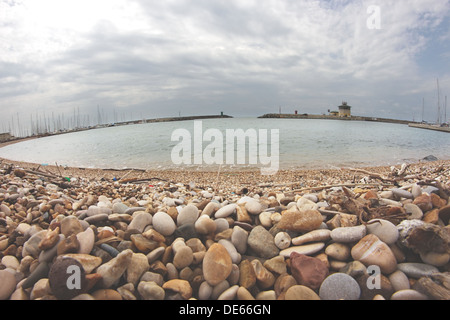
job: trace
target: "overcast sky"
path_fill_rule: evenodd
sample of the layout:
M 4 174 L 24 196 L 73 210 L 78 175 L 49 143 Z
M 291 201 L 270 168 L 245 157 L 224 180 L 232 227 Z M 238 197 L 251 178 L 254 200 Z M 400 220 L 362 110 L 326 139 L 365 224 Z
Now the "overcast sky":
M 334 0 L 163 0 L 0 0 L 0 90 L 1 124 L 18 118 L 24 122 L 30 122 L 30 115 L 66 114 L 66 119 L 75 112 L 95 118 L 98 107 L 112 119 L 111 115 L 153 118 L 169 116 L 225 113 L 234 116 L 257 116 L 278 111 L 320 114 L 336 108 L 345 99 L 353 108 L 352 113 L 356 115 L 422 120 L 422 99 L 425 98 L 425 120 L 437 121 L 437 77 L 440 81 L 442 109 L 445 95 L 450 92 L 450 0 Z M 380 8 L 379 19 L 371 5 Z

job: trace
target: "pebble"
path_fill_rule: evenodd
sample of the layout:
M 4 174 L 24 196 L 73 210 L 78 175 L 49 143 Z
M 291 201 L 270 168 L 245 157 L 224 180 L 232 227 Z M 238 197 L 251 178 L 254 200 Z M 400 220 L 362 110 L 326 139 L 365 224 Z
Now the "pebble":
M 310 242 L 320 242 L 329 240 L 331 236 L 331 231 L 327 229 L 320 229 L 312 231 L 311 231 L 303 235 L 296 237 L 292 239 L 292 244 L 295 245 L 299 245 Z
M 49 279 L 45 278 L 44 278 L 38 281 L 33 287 L 30 293 L 30 300 L 33 300 L 45 297 L 46 296 L 53 294 L 49 284 Z
M 420 263 L 407 262 L 405 263 L 401 263 L 397 265 L 398 270 L 402 271 L 404 273 L 409 277 L 411 277 L 415 279 L 420 279 L 418 278 L 429 276 L 434 273 L 439 272 L 439 270 L 434 266 L 428 264 Z
M 358 225 L 360 226 L 348 227 L 339 227 L 332 230 L 330 234 L 332 240 L 336 242 L 349 243 L 361 240 L 366 234 L 366 226 L 364 225 Z
M 160 286 L 153 281 L 141 281 L 138 286 L 137 289 L 142 299 L 147 300 L 164 300 L 165 296 L 165 290 Z
M 148 225 L 151 225 L 152 221 L 152 215 L 149 213 L 141 211 L 135 212 L 132 218 L 132 219 L 127 228 L 129 230 L 137 230 L 142 233 Z
M 80 263 L 87 274 L 89 274 L 102 264 L 102 259 L 99 257 L 94 256 L 87 254 L 65 254 L 62 256 L 74 259 Z
M 126 270 L 126 275 L 127 283 L 131 283 L 135 286 L 138 284 L 139 280 L 144 273 L 148 271 L 150 266 L 146 255 L 142 253 L 133 253 L 131 259 L 128 266 Z
M 346 245 L 342 243 L 332 243 L 326 247 L 325 252 L 326 255 L 332 258 L 340 261 L 344 261 L 348 260 L 351 255 L 350 252 L 350 248 Z
M 178 215 L 177 220 L 177 225 L 180 226 L 187 224 L 194 224 L 196 221 L 199 215 L 199 211 L 197 207 L 193 204 L 189 204 L 181 209 Z
M 174 221 L 167 213 L 163 212 L 157 212 L 153 217 L 152 222 L 154 229 L 160 233 L 165 236 L 169 236 L 173 234 L 174 233 L 176 229 L 176 225 Z
M 337 295 L 332 299 L 347 299 L 347 293 L 360 300 L 393 299 L 434 299 L 450 296 L 443 284 L 450 258 L 447 236 L 450 208 L 443 194 L 448 186 L 446 171 L 439 171 L 437 180 L 443 185 L 441 189 L 424 185 L 415 178 L 389 190 L 335 187 L 313 193 L 292 192 L 288 186 L 241 188 L 223 183 L 204 189 L 198 181 L 187 184 L 164 181 L 139 184 L 111 182 L 108 176 L 90 181 L 83 178 L 71 179 L 71 183 L 80 184 L 63 189 L 29 173 L 19 176 L 5 174 L 5 169 L 0 166 L 0 258 L 0 295 L 16 300 L 65 298 L 66 292 L 53 292 L 55 278 L 72 276 L 59 264 L 64 261 L 83 270 L 83 292 L 72 298 L 78 300 L 171 300 L 175 299 L 274 300 L 318 300 L 331 293 Z M 368 290 L 369 264 L 381 265 L 381 289 Z M 332 175 L 325 177 L 321 171 L 311 187 L 340 183 Z M 360 289 L 359 295 L 353 292 L 358 290 L 348 278 L 330 290 L 331 276 L 345 278 L 346 274 L 355 280 Z M 15 279 L 10 289 L 5 288 L 5 275 Z M 347 183 L 354 183 L 357 173 L 353 172 Z M 367 177 L 365 182 L 370 183 L 376 178 Z M 366 212 L 359 218 L 361 207 Z
M 276 246 L 281 250 L 288 248 L 291 244 L 291 238 L 288 233 L 284 232 L 280 232 L 276 234 L 274 240 Z
M 97 268 L 97 273 L 101 275 L 100 285 L 105 289 L 109 288 L 120 279 L 122 275 L 123 275 L 132 259 L 133 252 L 129 249 L 119 253 L 117 256 L 106 263 Z
M 222 244 L 214 243 L 208 250 L 205 255 L 202 263 L 203 269 L 203 275 L 206 281 L 212 286 L 214 286 L 225 280 L 230 274 L 232 269 L 232 261 L 230 256 L 228 252 Z
M 170 290 L 174 292 L 179 294 L 183 299 L 188 300 L 192 297 L 192 293 L 193 291 L 191 286 L 189 282 L 185 280 L 175 279 L 167 281 L 163 284 L 162 288 L 166 290 Z
M 92 228 L 87 228 L 86 230 L 77 234 L 76 237 L 78 241 L 79 245 L 78 253 L 83 254 L 88 254 L 92 251 L 95 241 L 95 236 L 94 232 Z
M 420 255 L 421 260 L 425 263 L 431 265 L 438 267 L 442 267 L 444 266 L 449 262 L 450 258 L 450 254 L 446 252 L 445 253 L 429 252 L 425 253 L 421 252 Z
M 394 195 L 395 196 L 399 198 L 413 199 L 414 197 L 412 193 L 406 190 L 401 189 L 397 188 L 390 189 Z
M 20 264 L 19 260 L 14 256 L 10 255 L 5 255 L 1 260 L 1 264 L 7 268 L 14 269 L 12 270 L 16 270 L 19 268 Z
M 264 258 L 271 258 L 279 254 L 279 250 L 275 244 L 274 238 L 264 227 L 260 226 L 255 226 L 257 227 L 253 228 L 248 237 L 248 247 L 258 256 Z
M 396 292 L 392 295 L 390 299 L 393 300 L 419 300 L 423 301 L 424 300 L 429 300 L 428 296 L 425 295 L 415 290 L 411 289 L 403 289 L 405 290 L 400 290 Z
M 329 274 L 328 265 L 319 259 L 294 252 L 290 256 L 291 264 L 291 268 L 292 276 L 294 277 L 298 284 L 306 286 L 314 290 L 318 289 L 324 280 Z
M 395 292 L 396 291 L 410 289 L 410 284 L 408 278 L 405 273 L 399 270 L 398 270 L 389 275 L 389 280 Z
M 319 295 L 322 300 L 357 300 L 360 298 L 361 290 L 356 280 L 350 276 L 344 273 L 334 273 L 326 278 L 322 283 L 319 290 Z
M 282 214 L 281 218 L 277 225 L 280 229 L 293 231 L 298 232 L 308 232 L 319 228 L 323 221 L 323 218 L 319 211 L 315 210 L 307 210 L 303 212 L 286 210 Z
M 375 235 L 369 234 L 359 241 L 351 250 L 351 255 L 353 259 L 361 262 L 367 266 L 376 265 L 380 267 L 382 273 L 389 274 L 393 272 L 397 267 L 397 262 L 395 257 L 392 251 L 387 244 L 382 241 Z
M 113 204 L 112 208 L 112 212 L 115 213 L 122 214 L 126 213 L 126 212 L 129 208 L 128 206 L 123 203 L 119 202 L 117 202 Z
M 279 254 L 284 257 L 290 257 L 291 253 L 294 252 L 301 254 L 308 255 L 312 255 L 318 252 L 324 248 L 326 243 L 320 242 L 316 243 L 306 244 L 305 245 L 297 246 L 292 246 L 286 249 L 282 250 Z
M 185 245 L 178 250 L 177 250 L 175 254 L 173 259 L 173 263 L 178 270 L 180 270 L 184 268 L 189 266 L 193 261 L 194 255 L 193 257 L 193 252 L 191 248 Z
M 16 279 L 13 273 L 10 272 L 6 270 L 0 270 L 0 300 L 5 300 L 9 299 L 9 298 L 15 290 L 16 288 Z
M 217 299 L 218 300 L 234 300 L 237 294 L 239 287 L 238 285 L 235 285 L 225 290 Z
M 248 232 L 241 227 L 239 226 L 234 226 L 232 235 L 231 236 L 231 241 L 235 247 L 237 251 L 241 254 L 244 254 L 247 250 Z
M 415 219 L 419 220 L 422 219 L 423 215 L 423 212 L 421 208 L 415 204 L 411 203 L 408 203 L 404 205 L 405 212 L 409 214 L 408 219 L 413 220 L 411 219 Z
M 308 300 L 320 300 L 320 297 L 311 289 L 305 286 L 301 285 L 295 285 L 287 289 L 285 296 L 285 300 L 301 300 L 299 301 Z
M 229 216 L 235 212 L 236 210 L 237 204 L 230 204 L 226 205 L 217 210 L 215 214 L 215 218 L 225 218 Z
M 123 300 L 121 295 L 118 291 L 110 289 L 101 289 L 97 290 L 91 294 L 94 299 L 94 300 L 98 300 L 103 301 L 101 300 L 112 301 L 118 301 Z
M 195 228 L 196 232 L 202 235 L 214 234 L 217 228 L 217 226 L 215 222 L 207 215 L 201 215 L 195 222 Z
M 64 218 L 63 218 L 61 222 L 61 233 L 67 238 L 72 235 L 75 235 L 79 233 L 84 231 L 84 230 L 80 222 L 77 217 L 73 216 L 68 216 Z
M 398 240 L 399 236 L 399 232 L 397 228 L 394 224 L 389 221 L 381 219 L 376 219 L 368 221 L 367 227 L 367 233 L 376 235 L 380 240 L 389 245 L 394 244 Z
M 82 265 L 75 259 L 65 256 L 59 256 L 52 265 L 48 275 L 49 285 L 53 294 L 59 299 L 64 300 L 69 300 L 82 293 L 86 290 L 87 286 L 86 273 Z

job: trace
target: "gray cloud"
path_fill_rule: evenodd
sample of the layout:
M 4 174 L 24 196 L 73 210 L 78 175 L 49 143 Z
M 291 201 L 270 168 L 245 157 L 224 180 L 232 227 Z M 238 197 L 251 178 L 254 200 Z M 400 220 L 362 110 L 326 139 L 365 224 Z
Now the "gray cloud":
M 422 96 L 432 103 L 435 95 L 435 80 L 438 76 L 444 89 L 450 86 L 450 73 L 427 58 L 433 56 L 446 60 L 450 6 L 449 1 L 326 1 L 188 1 L 174 0 L 166 1 L 116 0 L 103 3 L 98 1 L 95 8 L 88 12 L 81 10 L 90 8 L 87 2 L 79 2 L 79 10 L 70 17 L 57 1 L 45 0 L 41 11 L 26 10 L 33 2 L 0 1 L 3 14 L 0 18 L 0 100 L 4 121 L 10 121 L 11 115 L 41 111 L 71 114 L 75 108 L 94 117 L 98 105 L 107 112 L 119 112 L 152 117 L 223 112 L 236 116 L 257 116 L 269 112 L 277 112 L 280 106 L 287 112 L 323 113 L 345 99 L 353 105 L 355 114 L 408 119 L 421 108 Z M 374 3 L 381 7 L 382 30 L 370 30 L 366 27 L 367 7 Z M 77 5 L 68 3 L 73 12 Z

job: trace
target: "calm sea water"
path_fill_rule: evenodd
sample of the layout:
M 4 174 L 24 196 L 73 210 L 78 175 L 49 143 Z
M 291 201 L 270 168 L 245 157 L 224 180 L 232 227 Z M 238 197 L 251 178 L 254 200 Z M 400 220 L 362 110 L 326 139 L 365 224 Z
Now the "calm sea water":
M 450 159 L 450 135 L 447 133 L 411 128 L 405 125 L 369 122 L 325 120 L 279 119 L 233 118 L 231 119 L 211 119 L 202 121 L 203 132 L 209 128 L 217 129 L 222 132 L 225 140 L 225 129 L 256 129 L 267 129 L 270 138 L 271 129 L 279 129 L 279 153 L 280 169 L 299 168 L 303 169 L 370 166 L 375 165 L 393 165 L 420 160 L 429 155 L 433 155 L 439 159 Z M 172 133 L 179 128 L 186 129 L 194 135 L 194 121 L 154 123 L 105 128 L 60 135 L 26 141 L 0 148 L 0 157 L 14 160 L 53 165 L 56 161 L 59 165 L 92 168 L 114 168 L 165 169 L 176 168 L 194 170 L 210 169 L 217 170 L 220 165 L 208 165 L 177 166 L 172 161 L 171 155 L 172 149 L 180 142 L 171 140 Z M 245 165 L 222 166 L 223 169 L 245 169 L 251 167 L 247 161 Z M 203 142 L 204 149 L 210 142 Z

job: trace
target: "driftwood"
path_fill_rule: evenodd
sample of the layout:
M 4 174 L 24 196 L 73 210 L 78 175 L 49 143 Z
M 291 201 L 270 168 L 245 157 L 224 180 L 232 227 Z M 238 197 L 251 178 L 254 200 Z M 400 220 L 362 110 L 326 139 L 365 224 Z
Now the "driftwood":
M 367 171 L 363 169 L 361 169 L 349 168 L 348 170 L 355 172 L 363 173 L 368 175 L 369 177 L 378 179 L 383 181 L 387 181 L 393 183 L 395 182 L 395 180 L 384 176 L 380 174 Z
M 414 285 L 414 289 L 425 294 L 430 297 L 437 300 L 450 300 L 450 289 L 448 288 L 448 284 L 450 281 L 450 277 L 448 273 L 440 273 L 438 274 L 434 274 L 430 277 L 432 277 L 443 284 L 442 285 L 434 281 L 429 277 L 423 277 L 418 280 Z
M 377 184 L 375 183 L 371 184 L 367 184 L 356 183 L 352 184 L 342 184 L 330 185 L 314 187 L 307 187 L 300 189 L 294 190 L 291 192 L 298 193 L 310 190 L 311 191 L 321 191 L 327 189 L 342 187 L 350 188 L 355 187 L 362 187 L 360 188 L 369 187 L 394 187 L 394 185 L 390 184 Z

